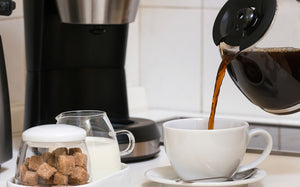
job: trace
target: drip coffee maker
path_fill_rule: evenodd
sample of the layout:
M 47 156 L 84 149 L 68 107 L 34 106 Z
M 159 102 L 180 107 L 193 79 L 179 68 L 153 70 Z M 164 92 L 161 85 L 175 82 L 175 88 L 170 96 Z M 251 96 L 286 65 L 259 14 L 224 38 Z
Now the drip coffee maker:
M 121 158 L 125 161 L 130 161 L 151 158 L 159 152 L 159 139 L 160 135 L 157 126 L 152 120 L 129 117 L 126 87 L 125 68 L 124 70 L 126 52 L 128 28 L 130 23 L 134 21 L 140 0 L 24 0 L 24 15 L 27 71 L 25 113 L 25 129 L 33 126 L 50 123 L 55 123 L 55 116 L 65 111 L 80 110 L 100 110 L 105 111 L 116 130 L 124 129 L 132 132 L 135 137 L 136 143 L 135 148 L 131 154 Z M 128 139 L 120 136 L 119 141 L 120 147 L 127 147 Z
M 229 58 L 230 62 L 227 68 L 229 74 L 233 81 L 243 94 L 253 103 L 269 113 L 278 114 L 287 114 L 296 112 L 300 110 L 300 36 L 299 38 L 300 26 L 298 23 L 300 18 L 300 3 L 295 0 L 286 1 L 284 0 L 229 0 L 220 11 L 215 21 L 213 29 L 213 37 L 215 44 L 219 46 L 222 58 Z

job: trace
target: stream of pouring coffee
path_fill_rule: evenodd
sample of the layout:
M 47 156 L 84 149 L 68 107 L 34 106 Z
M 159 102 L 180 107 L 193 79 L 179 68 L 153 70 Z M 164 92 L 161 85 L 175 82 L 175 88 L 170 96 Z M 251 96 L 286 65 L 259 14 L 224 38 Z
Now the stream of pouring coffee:
M 210 130 L 214 129 L 214 121 L 217 104 L 218 98 L 220 92 L 220 88 L 222 84 L 223 79 L 226 71 L 226 68 L 230 62 L 233 58 L 227 55 L 223 55 L 221 64 L 220 65 L 218 69 L 218 71 L 215 84 L 214 92 L 212 102 L 211 111 L 209 119 L 208 128 Z

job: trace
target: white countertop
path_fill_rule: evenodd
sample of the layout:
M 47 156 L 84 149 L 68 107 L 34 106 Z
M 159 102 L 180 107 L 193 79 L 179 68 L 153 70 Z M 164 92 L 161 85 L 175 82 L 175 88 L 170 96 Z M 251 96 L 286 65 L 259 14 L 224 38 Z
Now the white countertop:
M 266 171 L 267 175 L 262 181 L 248 185 L 248 187 L 282 187 L 286 186 L 291 187 L 299 187 L 300 183 L 300 157 L 286 156 L 275 155 L 271 155 L 258 167 Z M 136 163 L 132 163 L 128 164 L 130 168 L 129 172 L 131 177 L 131 187 L 163 187 L 163 185 L 158 183 L 152 182 L 145 177 L 144 173 L 150 169 L 158 167 L 170 165 L 166 156 L 163 145 L 161 151 L 157 157 L 153 159 L 146 161 Z M 161 110 L 154 110 L 150 111 L 137 113 L 133 117 L 139 117 L 148 118 L 153 120 L 157 122 L 182 116 L 187 117 L 193 117 L 206 116 L 205 114 L 203 115 L 179 112 Z M 20 138 L 14 136 L 13 143 L 13 159 L 3 164 L 0 173 L 0 187 L 5 187 L 7 179 L 13 177 L 15 173 L 15 165 L 20 144 Z M 249 162 L 255 159 L 259 155 L 252 153 L 246 153 L 243 163 Z M 243 117 L 242 120 L 246 120 Z M 271 122 L 268 120 L 264 120 L 266 121 Z
M 274 155 L 270 155 L 258 168 L 262 169 L 267 172 L 267 175 L 262 181 L 248 185 L 248 187 L 281 187 L 285 186 L 292 187 L 299 187 L 300 181 L 300 157 L 284 156 Z M 143 174 L 148 170 L 157 167 L 170 165 L 162 145 L 160 155 L 153 159 L 146 161 L 136 163 L 132 163 L 128 164 L 130 168 L 129 172 L 131 177 L 131 187 L 163 187 L 163 185 L 161 184 L 149 181 Z M 0 174 L 0 187 L 5 187 L 6 180 L 14 176 L 15 169 L 15 165 L 18 152 L 18 148 L 20 144 L 20 138 L 14 138 L 14 144 L 13 159 L 3 164 Z M 252 153 L 247 153 L 243 162 L 246 163 L 254 159 L 259 155 Z

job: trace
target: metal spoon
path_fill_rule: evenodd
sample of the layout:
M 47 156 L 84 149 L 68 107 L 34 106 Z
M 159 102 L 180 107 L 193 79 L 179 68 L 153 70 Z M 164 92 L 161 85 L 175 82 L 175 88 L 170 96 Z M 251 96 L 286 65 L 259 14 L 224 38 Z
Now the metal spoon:
M 224 181 L 231 181 L 242 180 L 247 179 L 254 175 L 257 171 L 258 169 L 256 168 L 255 168 L 241 172 L 238 172 L 233 175 L 234 176 L 228 177 L 224 176 L 216 177 L 203 178 L 199 179 L 185 180 L 181 179 L 177 179 L 176 182 L 178 182 L 182 181 L 187 183 L 191 183 L 203 180 L 207 180 L 220 179 L 227 179 Z

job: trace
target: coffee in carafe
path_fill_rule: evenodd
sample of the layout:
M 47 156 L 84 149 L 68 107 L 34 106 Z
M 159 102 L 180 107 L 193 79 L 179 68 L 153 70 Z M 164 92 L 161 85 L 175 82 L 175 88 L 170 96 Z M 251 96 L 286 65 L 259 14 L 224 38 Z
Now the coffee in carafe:
M 271 111 L 272 109 L 285 108 L 291 107 L 293 104 L 298 102 L 300 90 L 300 65 L 299 61 L 300 57 L 300 49 L 292 48 L 255 48 L 246 50 L 237 55 L 235 52 L 224 50 L 223 55 L 229 58 L 233 58 L 228 67 L 228 72 L 234 82 L 246 96 L 249 99 L 255 104 L 263 107 L 263 109 Z
M 253 48 L 238 53 L 235 51 L 223 50 L 223 59 L 219 67 L 217 78 L 216 80 L 208 129 L 213 129 L 214 117 L 219 93 L 226 67 L 227 67 L 228 72 L 235 84 L 237 84 L 242 92 L 255 104 L 259 104 L 267 107 L 268 108 L 272 108 L 289 107 L 289 103 L 297 102 L 300 91 L 300 65 L 299 61 L 300 57 L 300 49 L 294 48 Z M 250 92 L 250 96 L 246 95 Z

